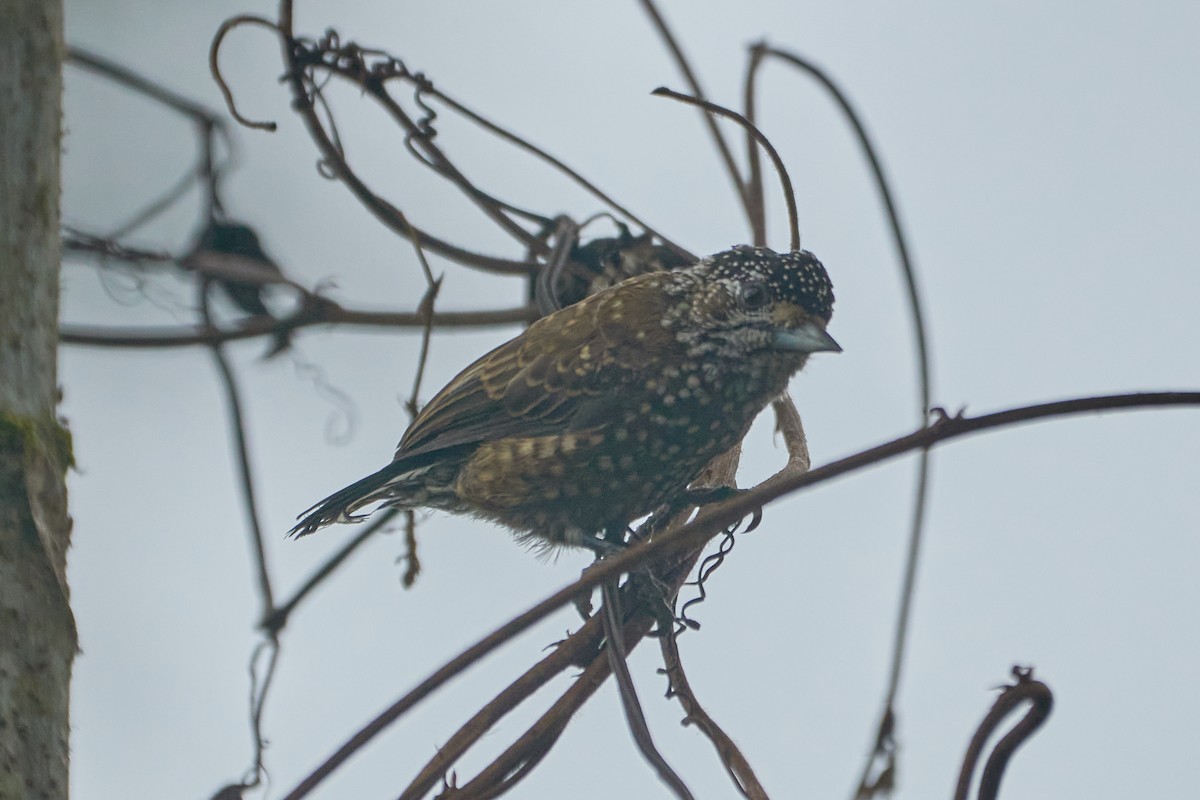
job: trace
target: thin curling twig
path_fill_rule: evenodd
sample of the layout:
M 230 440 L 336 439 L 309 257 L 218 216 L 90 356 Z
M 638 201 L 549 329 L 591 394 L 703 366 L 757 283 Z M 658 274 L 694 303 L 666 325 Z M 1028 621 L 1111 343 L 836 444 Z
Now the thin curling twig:
M 406 406 L 411 416 L 415 418 L 419 410 L 419 395 L 428 357 L 434 320 L 434 306 L 442 284 L 443 276 L 434 277 L 430 264 L 422 246 L 420 236 L 415 229 L 411 241 L 427 284 L 427 289 L 419 305 L 419 313 L 424 316 L 421 345 L 411 394 Z
M 678 626 L 672 634 L 676 636 L 689 629 L 698 631 L 702 624 L 690 616 L 690 610 L 706 601 L 708 596 L 706 584 L 716 570 L 720 568 L 736 544 L 736 530 L 729 529 L 718 544 L 716 551 L 705 556 L 698 567 L 695 580 L 687 582 L 684 586 L 695 587 L 697 594 L 682 604 L 676 616 Z
M 787 207 L 791 237 L 790 250 L 794 252 L 801 249 L 798 212 L 792 183 L 782 160 L 765 135 L 741 114 L 706 100 L 676 92 L 665 87 L 659 87 L 651 92 L 652 95 L 663 96 L 702 108 L 710 113 L 733 120 L 749 132 L 768 154 L 777 170 L 783 190 Z
M 975 767 L 987 741 L 1003 720 L 1022 703 L 1028 701 L 1031 705 L 1025 716 L 1006 734 L 998 741 L 987 761 L 979 785 L 978 800 L 996 800 L 1003 774 L 1011 757 L 1044 723 L 1052 711 L 1054 697 L 1046 684 L 1033 678 L 1033 668 L 1015 666 L 1011 669 L 1016 683 L 1003 687 L 1001 693 L 971 739 L 961 767 L 954 800 L 967 800 Z
M 420 392 L 425 373 L 432 340 L 434 306 L 442 285 L 443 275 L 435 278 L 421 243 L 420 234 L 414 229 L 410 238 L 428 287 L 418 307 L 425 317 L 417 363 L 414 373 L 412 391 L 405 405 L 411 421 L 416 419 L 421 407 Z M 413 509 L 406 509 L 404 530 L 405 552 L 401 558 L 407 563 L 402 578 L 402 583 L 407 589 L 414 584 L 420 569 L 420 560 L 417 552 L 416 515 Z
M 280 5 L 278 27 L 286 70 L 284 78 L 292 93 L 293 108 L 301 118 L 322 156 L 324 167 L 323 174 L 341 181 L 370 213 L 385 226 L 404 237 L 419 235 L 424 247 L 461 265 L 506 274 L 530 274 L 534 265 L 472 252 L 410 225 L 397 207 L 371 190 L 345 160 L 339 144 L 332 139 L 315 110 L 320 97 L 319 89 L 309 74 L 312 59 L 319 59 L 319 54 L 308 49 L 306 44 L 293 36 L 293 11 L 291 3 L 284 0 Z M 387 94 L 374 91 L 383 84 L 377 81 L 364 84 L 360 81 L 361 71 L 356 67 L 321 61 L 318 66 L 330 73 L 353 80 L 399 119 L 404 115 Z M 431 144 L 426 143 L 432 152 L 445 159 Z M 540 242 L 534 239 L 532 244 L 540 246 Z
M 242 116 L 238 110 L 231 90 L 221 74 L 218 57 L 221 44 L 228 33 L 235 28 L 244 25 L 254 25 L 266 28 L 282 36 L 282 31 L 276 23 L 268 19 L 254 15 L 239 15 L 224 21 L 219 27 L 210 46 L 209 59 L 210 71 L 222 94 L 230 114 L 239 123 L 252 129 L 274 132 L 278 125 L 272 121 L 254 121 Z
M 416 84 L 419 93 L 427 81 L 424 77 L 410 73 L 401 61 L 380 50 L 362 47 L 352 42 L 343 43 L 335 31 L 329 31 L 317 41 L 293 37 L 290 14 L 281 8 L 279 27 L 285 41 L 286 77 L 293 94 L 293 107 L 307 123 L 318 144 L 324 151 L 324 132 L 311 130 L 313 125 L 321 126 L 312 114 L 314 102 L 318 102 L 324 87 L 315 77 L 318 70 L 351 82 L 377 103 L 404 131 L 406 144 L 421 161 L 447 179 L 499 227 L 528 248 L 540 253 L 544 245 L 536 236 L 517 223 L 505 213 L 505 205 L 491 198 L 464 175 L 434 142 L 434 130 L 413 119 L 388 92 L 387 85 L 390 80 L 406 80 Z M 355 188 L 348 178 L 354 174 L 341 152 L 326 153 L 326 162 L 335 176 L 345 181 L 351 189 Z M 407 237 L 410 227 L 406 221 L 394 216 L 380 219 Z M 486 259 L 493 270 L 512 271 L 503 259 Z M 442 246 L 436 238 L 424 233 L 425 244 L 436 251 Z M 530 272 L 526 264 L 516 271 Z M 418 105 L 428 109 L 419 98 Z
M 254 788 L 261 784 L 266 773 L 265 762 L 265 754 L 267 742 L 263 734 L 263 718 L 269 693 L 280 655 L 281 643 L 277 636 L 270 634 L 252 652 L 249 668 L 250 682 L 250 723 L 251 733 L 254 743 L 254 762 L 240 784 L 245 788 Z M 266 653 L 267 665 L 259 677 L 258 662 L 263 653 Z
M 431 136 L 422 131 L 390 94 L 382 81 L 374 81 L 359 84 L 405 132 L 405 139 L 411 142 L 413 148 L 420 148 L 428 165 L 454 185 L 499 227 L 521 244 L 536 251 L 545 246 L 536 236 L 509 217 L 500 203 L 481 190 L 459 170 L 434 142 Z

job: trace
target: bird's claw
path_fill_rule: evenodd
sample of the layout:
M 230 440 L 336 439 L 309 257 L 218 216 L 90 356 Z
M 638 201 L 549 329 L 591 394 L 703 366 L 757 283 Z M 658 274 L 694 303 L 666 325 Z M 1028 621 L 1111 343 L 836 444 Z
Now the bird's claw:
M 696 506 L 702 506 L 726 501 L 745 494 L 751 490 L 725 486 L 720 487 L 705 487 L 697 489 L 689 489 L 686 495 L 689 501 Z M 755 530 L 761 523 L 763 516 L 763 506 L 757 506 L 750 512 L 751 520 L 744 532 L 749 533 Z

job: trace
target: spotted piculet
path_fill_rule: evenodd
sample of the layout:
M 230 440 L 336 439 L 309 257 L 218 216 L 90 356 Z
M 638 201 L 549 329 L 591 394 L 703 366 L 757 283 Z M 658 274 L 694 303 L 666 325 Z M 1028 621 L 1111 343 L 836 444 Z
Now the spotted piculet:
M 712 459 L 739 441 L 764 407 L 781 393 L 812 352 L 841 350 L 825 330 L 835 297 L 824 266 L 807 250 L 780 254 L 765 248 L 738 246 L 677 270 L 639 274 L 545 317 L 463 370 L 423 408 L 402 438 L 391 464 L 321 501 L 306 512 L 292 533 L 303 536 L 331 523 L 353 521 L 355 511 L 374 502 L 402 508 L 435 508 L 497 521 L 531 544 L 597 547 L 596 534 L 623 526 L 677 498 Z

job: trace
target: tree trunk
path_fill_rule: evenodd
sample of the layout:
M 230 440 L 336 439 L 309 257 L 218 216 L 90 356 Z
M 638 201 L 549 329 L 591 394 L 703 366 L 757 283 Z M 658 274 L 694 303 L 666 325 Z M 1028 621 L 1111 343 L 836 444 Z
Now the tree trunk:
M 70 439 L 57 420 L 56 349 L 60 260 L 59 237 L 60 139 L 63 44 L 62 0 L 0 0 L 0 798 L 56 799 L 68 797 L 69 682 L 76 641 L 65 576 L 65 556 L 70 535 L 64 480 L 71 458 Z

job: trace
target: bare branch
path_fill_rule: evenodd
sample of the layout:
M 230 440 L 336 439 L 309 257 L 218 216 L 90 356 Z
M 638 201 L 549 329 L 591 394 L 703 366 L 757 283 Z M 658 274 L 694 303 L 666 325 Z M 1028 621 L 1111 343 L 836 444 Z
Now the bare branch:
M 247 319 L 236 328 L 222 329 L 200 327 L 119 329 L 76 326 L 64 326 L 59 333 L 61 343 L 87 346 L 125 348 L 163 348 L 201 346 L 271 335 L 280 330 L 295 330 L 320 325 L 341 325 L 382 328 L 424 328 L 428 316 L 421 311 L 409 312 L 367 311 L 346 309 L 322 298 L 319 311 L 301 313 L 295 317 L 278 320 L 259 318 Z M 522 306 L 516 308 L 492 310 L 435 312 L 432 316 L 432 326 L 451 328 L 480 328 L 529 323 L 539 316 L 534 306 Z
M 921 547 L 929 483 L 930 449 L 922 449 L 918 458 L 913 507 L 899 603 L 896 615 L 886 694 L 876 727 L 873 750 L 866 758 L 855 795 L 856 800 L 865 800 L 873 796 L 881 775 L 890 776 L 895 770 L 896 744 L 894 738 L 897 717 L 896 700 L 907 650 L 908 632 L 911 619 Z
M 150 79 L 118 63 L 80 47 L 68 45 L 67 52 L 69 63 L 99 74 L 150 98 L 198 122 L 220 128 L 224 128 L 224 122 L 209 109 L 185 96 L 173 91 Z
M 641 0 L 643 7 L 674 59 L 693 95 L 701 100 L 706 99 L 706 95 L 681 48 L 652 0 Z M 746 198 L 746 188 L 731 151 L 715 121 L 710 115 L 704 113 L 703 117 L 735 189 L 737 195 L 747 213 L 751 226 L 754 227 L 754 218 Z
M 509 789 L 538 763 L 561 733 L 572 716 L 603 682 L 609 671 L 609 660 L 607 655 L 590 648 L 588 659 L 574 662 L 585 666 L 584 673 L 536 723 L 462 790 L 461 798 L 495 798 Z M 653 575 L 645 571 L 636 572 L 621 589 L 621 598 L 612 607 L 626 605 L 635 616 L 622 625 L 623 634 L 610 638 L 623 640 L 625 653 L 631 650 L 647 635 L 655 615 L 646 613 L 665 596 L 673 596 L 694 565 L 699 550 L 678 559 L 659 564 Z M 597 629 L 594 617 L 578 632 L 558 647 L 572 647 L 574 652 L 579 653 L 577 638 Z M 583 642 L 584 647 L 594 648 L 596 643 L 590 638 Z M 406 795 L 402 800 L 415 800 L 415 796 Z
M 330 136 L 315 111 L 314 93 L 320 93 L 315 84 L 306 83 L 306 50 L 292 34 L 292 9 L 289 2 L 281 2 L 279 23 L 246 14 L 229 20 L 219 29 L 210 49 L 210 65 L 233 114 L 242 122 L 252 127 L 273 130 L 275 122 L 250 122 L 236 112 L 231 92 L 221 76 L 217 67 L 219 48 L 228 32 L 239 25 L 250 24 L 268 28 L 278 33 L 288 70 L 285 77 L 292 91 L 294 107 L 304 122 L 334 177 L 343 181 L 365 208 L 390 229 L 405 237 L 418 235 L 425 247 L 462 265 L 503 273 L 528 274 L 532 265 L 471 252 L 409 225 L 397 208 L 371 191 L 347 164 L 340 147 Z M 336 65 L 321 62 L 322 67 L 334 72 Z
M 692 522 L 671 529 L 653 539 L 630 547 L 625 551 L 597 563 L 573 583 L 557 591 L 455 656 L 360 730 L 286 796 L 285 800 L 298 800 L 310 792 L 348 758 L 430 694 L 483 657 L 561 607 L 571 604 L 580 594 L 624 573 L 633 572 L 666 557 L 688 565 L 687 554 L 696 554 L 709 538 L 767 502 L 904 454 L 976 433 L 1034 421 L 1084 413 L 1171 407 L 1200 407 L 1200 391 L 1093 396 L 1015 408 L 971 418 L 941 414 L 935 423 L 888 442 L 792 478 L 743 493 L 730 500 L 702 510 Z M 594 663 L 582 680 L 598 665 Z
M 421 344 L 414 376 L 412 391 L 406 407 L 411 417 L 415 418 L 419 410 L 420 403 L 419 396 L 428 356 L 434 322 L 434 305 L 442 284 L 443 276 L 434 277 L 418 235 L 414 235 L 411 240 L 427 284 L 427 289 L 419 305 L 418 313 L 424 316 Z
M 283 36 L 284 56 L 288 69 L 286 77 L 293 94 L 293 107 L 301 117 L 331 170 L 380 221 L 401 235 L 410 237 L 415 230 L 426 247 L 460 264 L 503 273 L 528 273 L 531 265 L 471 253 L 411 226 L 393 205 L 372 192 L 348 165 L 342 152 L 329 137 L 314 110 L 314 96 L 320 94 L 320 89 L 309 76 L 309 70 L 318 68 L 354 82 L 381 105 L 421 147 L 426 156 L 502 228 L 528 246 L 538 250 L 545 246 L 528 232 L 516 225 L 464 177 L 387 93 L 384 82 L 387 77 L 398 77 L 403 66 L 389 56 L 384 70 L 375 74 L 362 60 L 362 55 L 367 52 L 353 45 L 337 50 L 338 43 L 332 37 L 310 46 L 293 36 L 290 5 L 281 3 L 279 27 Z
M 561 172 L 618 214 L 654 237 L 680 255 L 691 260 L 697 260 L 695 255 L 668 239 L 564 162 L 518 135 L 488 120 L 431 85 L 424 89 L 425 94 L 435 98 L 471 121 L 502 139 L 528 152 Z
M 268 615 L 274 608 L 272 591 L 257 504 L 241 399 L 233 370 L 222 350 L 221 343 L 217 342 L 210 347 L 225 391 L 227 406 L 233 431 L 235 450 L 239 471 L 239 482 L 248 525 L 251 535 L 252 550 L 258 575 L 259 589 L 263 616 Z M 202 313 L 208 327 L 212 327 L 208 304 L 206 286 L 200 288 Z
M 62 242 L 65 252 L 82 256 L 93 256 L 100 259 L 113 258 L 138 267 L 147 262 L 157 264 L 173 264 L 178 260 L 176 256 L 168 252 L 127 247 L 111 240 L 111 237 L 103 237 L 72 229 L 66 229 Z
M 259 622 L 259 628 L 273 634 L 283 629 L 286 625 L 297 606 L 340 566 L 345 560 L 373 535 L 393 520 L 400 511 L 394 508 L 382 509 L 369 523 L 363 526 L 362 530 L 316 570 L 288 600 L 277 606 Z
M 725 768 L 738 791 L 749 800 L 768 800 L 768 796 L 748 762 L 731 738 L 707 713 L 699 702 L 685 674 L 678 648 L 677 636 L 672 635 L 660 636 L 660 646 L 665 667 L 664 671 L 669 681 L 668 697 L 677 697 L 685 712 L 684 725 L 694 725 L 712 742 Z
M 430 165 L 454 184 L 503 230 L 510 234 L 518 242 L 536 252 L 545 252 L 545 246 L 537 237 L 516 223 L 506 214 L 503 206 L 473 184 L 433 142 L 431 132 L 423 130 L 408 116 L 392 96 L 388 93 L 383 81 L 368 80 L 358 82 L 388 113 L 406 131 L 406 140 L 422 150 Z
M 595 656 L 599 649 L 602 631 L 599 618 L 593 618 L 564 641 L 556 644 L 552 652 L 528 670 L 492 700 L 486 704 L 437 749 L 437 754 L 422 769 L 400 796 L 400 800 L 417 800 L 425 795 L 471 746 L 480 739 L 504 716 L 562 672 L 570 667 L 595 660 Z
M 546 754 L 561 734 L 570 718 L 595 692 L 603 683 L 610 671 L 608 661 L 603 657 L 596 657 L 571 686 L 525 733 L 461 790 L 463 800 L 479 800 L 496 797 L 505 792 L 527 775 Z M 650 628 L 652 622 L 644 616 L 627 622 L 623 629 L 626 646 L 629 651 L 643 638 Z
M 265 618 L 274 611 L 273 591 L 257 504 L 255 485 L 250 460 L 245 421 L 240 394 L 234 371 L 224 353 L 222 343 L 215 343 L 210 347 L 225 393 L 234 439 L 242 501 L 245 510 L 257 575 L 261 614 Z M 251 730 L 254 742 L 253 764 L 243 782 L 244 786 L 258 786 L 264 771 L 265 738 L 262 733 L 261 722 L 264 708 L 280 652 L 280 644 L 274 632 L 268 632 L 266 641 L 256 648 L 250 659 L 251 684 L 250 709 Z M 209 283 L 202 283 L 199 288 L 201 314 L 206 326 L 213 327 L 208 296 Z M 260 652 L 269 651 L 266 670 L 262 678 L 258 679 L 257 667 Z
M 638 698 L 629 669 L 622 634 L 622 624 L 616 579 L 601 584 L 604 600 L 602 613 L 605 635 L 605 651 L 610 669 L 616 678 L 618 692 L 629 728 L 634 740 L 643 756 L 654 769 L 660 778 L 680 800 L 693 800 L 693 795 L 677 773 L 671 768 L 654 743 Z M 662 631 L 664 637 L 669 636 L 669 631 Z

